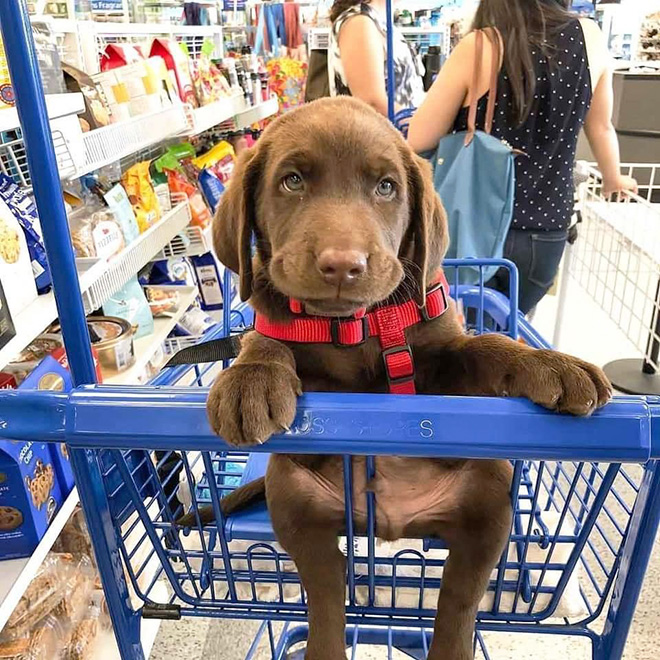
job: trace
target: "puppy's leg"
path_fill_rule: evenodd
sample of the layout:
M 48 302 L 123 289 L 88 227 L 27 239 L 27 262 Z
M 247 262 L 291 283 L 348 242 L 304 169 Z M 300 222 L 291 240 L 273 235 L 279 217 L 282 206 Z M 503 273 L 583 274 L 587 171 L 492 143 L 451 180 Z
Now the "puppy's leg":
M 272 455 L 266 479 L 268 504 L 274 531 L 279 542 L 294 562 L 307 597 L 309 632 L 305 656 L 305 660 L 345 660 L 345 621 L 346 561 L 338 546 L 338 537 L 342 524 L 343 512 L 341 507 L 326 506 L 328 502 L 322 502 L 318 486 L 309 472 L 296 466 L 287 456 Z
M 488 334 L 479 336 L 460 335 L 424 355 L 424 362 L 431 365 L 430 371 L 426 372 L 422 389 L 424 393 L 525 397 L 549 409 L 576 415 L 588 415 L 608 402 L 612 394 L 612 388 L 607 378 L 600 368 L 574 357 L 550 350 L 536 350 L 500 335 Z
M 240 355 L 229 368 L 219 373 L 211 389 L 207 402 L 207 412 L 213 430 L 231 444 L 239 446 L 263 443 L 272 435 L 289 427 L 294 420 L 296 409 L 296 398 L 301 392 L 301 385 L 296 373 L 295 361 L 291 350 L 283 344 L 255 333 L 251 333 L 243 339 Z
M 486 591 L 492 571 L 497 564 L 508 541 L 512 515 L 510 499 L 511 465 L 503 461 L 473 461 L 468 464 L 457 490 L 450 496 L 457 506 L 451 513 L 450 518 L 435 532 L 448 543 L 450 552 L 444 568 L 432 643 L 428 655 L 429 660 L 472 660 L 475 622 L 479 604 Z

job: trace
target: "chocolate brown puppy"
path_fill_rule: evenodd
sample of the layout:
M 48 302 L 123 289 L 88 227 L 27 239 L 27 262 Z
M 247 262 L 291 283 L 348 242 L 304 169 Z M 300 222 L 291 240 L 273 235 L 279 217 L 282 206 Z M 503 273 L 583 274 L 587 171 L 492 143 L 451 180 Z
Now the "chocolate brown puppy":
M 319 100 L 278 118 L 265 132 L 255 148 L 242 155 L 214 220 L 215 251 L 226 266 L 240 274 L 241 293 L 264 319 L 284 323 L 294 320 L 298 311 L 317 317 L 350 317 L 358 312 L 412 300 L 424 309 L 427 289 L 439 277 L 448 239 L 445 212 L 433 188 L 429 165 L 415 154 L 388 121 L 357 100 L 344 98 Z M 507 543 L 512 515 L 510 497 L 511 468 L 509 462 L 384 457 L 376 459 L 376 476 L 368 485 L 377 495 L 377 534 L 388 541 L 403 537 L 433 536 L 443 538 L 449 549 L 429 658 L 437 660 L 471 659 L 475 617 L 491 573 Z M 254 332 L 244 338 L 241 353 L 232 366 L 217 377 L 206 404 L 213 429 L 234 446 L 262 443 L 294 422 L 297 396 L 303 391 L 388 392 L 388 382 L 380 343 L 376 336 L 352 347 L 276 340 Z M 611 386 L 600 369 L 575 358 L 545 350 L 535 350 L 498 335 L 471 336 L 464 334 L 452 302 L 442 316 L 407 327 L 404 337 L 414 356 L 414 386 L 418 393 L 525 397 L 555 411 L 586 416 L 611 398 Z M 272 455 L 265 480 L 251 485 L 251 493 L 234 496 L 237 500 L 254 498 L 264 488 L 276 537 L 295 562 L 308 597 L 310 631 L 306 654 L 307 660 L 337 660 L 345 658 L 345 561 L 336 540 L 344 525 L 343 479 L 340 457 Z M 354 518 L 358 531 L 365 531 L 367 486 L 363 459 L 354 459 Z M 256 255 L 251 254 L 251 237 L 256 237 Z

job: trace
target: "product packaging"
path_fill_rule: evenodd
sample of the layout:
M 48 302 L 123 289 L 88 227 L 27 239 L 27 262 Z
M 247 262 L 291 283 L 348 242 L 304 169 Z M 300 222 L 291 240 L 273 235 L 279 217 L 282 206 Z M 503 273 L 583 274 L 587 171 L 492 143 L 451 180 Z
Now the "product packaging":
M 154 323 L 152 313 L 144 292 L 138 281 L 137 277 L 133 277 L 119 290 L 112 295 L 103 305 L 103 312 L 105 316 L 122 318 L 129 322 L 134 330 L 134 340 L 154 333 Z
M 229 180 L 234 169 L 236 157 L 234 149 L 230 143 L 223 140 L 216 144 L 208 151 L 193 160 L 194 165 L 201 170 L 208 169 L 216 175 L 222 184 L 226 184 Z
M 94 85 L 99 88 L 108 105 L 111 123 L 116 123 L 130 119 L 129 95 L 125 84 L 118 77 L 114 71 L 107 71 L 91 76 Z
M 78 92 L 83 94 L 85 109 L 81 116 L 85 121 L 91 130 L 105 126 L 111 123 L 111 113 L 109 104 L 102 90 L 88 74 L 67 63 L 62 63 L 65 83 L 68 91 L 74 93 Z
M 153 317 L 172 317 L 178 311 L 180 298 L 176 287 L 166 287 L 148 286 L 143 289 L 146 295 Z
M 167 169 L 166 173 L 168 180 L 168 184 L 171 192 L 175 193 L 177 192 L 185 194 L 189 201 L 191 213 L 191 224 L 199 227 L 204 228 L 211 222 L 212 216 L 198 188 L 189 181 L 181 171 Z
M 100 316 L 87 318 L 87 323 L 91 341 L 98 354 L 104 379 L 122 372 L 131 367 L 135 361 L 135 356 L 133 340 L 133 328 L 129 322 L 119 317 L 111 317 Z
M 200 336 L 214 326 L 215 322 L 206 312 L 195 306 L 193 306 L 183 315 L 179 322 L 172 331 L 172 336 Z
M 120 184 L 117 184 L 106 193 L 105 192 L 104 198 L 109 208 L 113 213 L 120 226 L 126 246 L 130 244 L 138 237 L 140 232 L 134 212 L 125 190 Z
M 49 524 L 63 500 L 63 495 L 56 477 L 48 444 L 44 443 L 3 440 L 0 443 L 0 558 L 4 559 L 30 556 L 47 529 Z
M 36 285 L 39 293 L 47 292 L 52 284 L 52 280 L 45 250 L 37 208 L 31 197 L 9 177 L 0 173 L 0 197 L 10 209 L 21 226 L 25 235 Z
M 128 65 L 140 62 L 145 59 L 140 46 L 136 45 L 122 43 L 124 44 L 107 44 L 101 57 L 100 66 L 102 72 L 108 71 Z
M 197 280 L 201 299 L 201 306 L 203 310 L 209 311 L 222 309 L 223 305 L 223 295 L 221 281 L 221 273 L 216 260 L 214 256 L 210 251 L 203 255 L 191 257 L 191 262 L 193 266 Z
M 98 203 L 88 203 L 74 210 L 68 217 L 71 234 L 72 243 L 76 257 L 95 257 L 101 259 L 109 259 L 122 251 L 126 244 L 121 224 L 110 209 L 102 206 Z
M 199 185 L 206 201 L 212 212 L 215 213 L 221 197 L 224 192 L 225 188 L 215 173 L 209 169 L 205 169 L 200 172 L 198 179 Z
M 11 339 L 15 337 L 15 329 L 4 292 L 2 282 L 0 279 L 0 349 L 4 347 Z
M 73 389 L 73 380 L 69 369 L 68 362 L 64 348 L 60 347 L 54 350 L 42 360 L 22 382 L 20 389 L 35 390 L 43 390 L 68 392 Z M 51 443 L 49 446 L 50 454 L 60 488 L 64 497 L 70 493 L 74 485 L 74 479 L 67 449 L 65 443 Z M 97 382 L 102 383 L 102 377 L 98 357 L 94 348 L 92 348 L 93 357 L 96 370 Z
M 122 175 L 122 184 L 133 207 L 140 232 L 144 232 L 161 218 L 161 212 L 156 194 L 153 187 L 149 173 L 150 162 L 144 161 L 134 165 Z
M 178 257 L 169 259 L 152 262 L 149 274 L 143 282 L 144 285 L 164 285 L 193 286 L 197 285 L 194 273 L 189 261 L 185 258 Z
M 189 58 L 182 48 L 182 46 L 175 41 L 161 38 L 157 38 L 153 40 L 150 51 L 150 57 L 157 56 L 162 57 L 173 81 L 178 91 L 179 97 L 183 102 L 188 103 L 194 107 L 199 107 L 195 93 L 189 67 Z
M 172 207 L 172 205 L 169 188 L 166 174 L 157 168 L 156 161 L 152 161 L 149 167 L 149 171 L 154 191 L 157 197 L 159 206 L 162 214 L 164 214 L 170 211 Z
M 24 232 L 19 222 L 5 202 L 0 199 L 0 285 L 2 285 L 10 314 L 14 318 L 32 302 L 37 298 L 37 291 L 34 279 L 31 260 Z M 20 282 L 20 286 L 15 285 Z

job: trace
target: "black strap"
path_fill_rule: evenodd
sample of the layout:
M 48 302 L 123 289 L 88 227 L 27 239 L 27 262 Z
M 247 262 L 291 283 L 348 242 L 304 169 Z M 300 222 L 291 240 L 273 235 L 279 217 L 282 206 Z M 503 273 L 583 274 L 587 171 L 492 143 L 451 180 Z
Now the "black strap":
M 236 358 L 240 351 L 240 338 L 243 333 L 224 338 L 207 341 L 181 350 L 174 355 L 167 363 L 164 368 L 172 367 L 182 365 L 190 365 L 228 360 Z

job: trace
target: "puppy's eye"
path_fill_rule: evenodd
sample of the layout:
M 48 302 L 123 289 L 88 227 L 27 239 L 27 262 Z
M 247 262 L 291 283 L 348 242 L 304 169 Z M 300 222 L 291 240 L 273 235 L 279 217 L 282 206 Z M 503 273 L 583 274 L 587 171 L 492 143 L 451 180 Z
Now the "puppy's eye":
M 290 173 L 283 177 L 281 184 L 285 191 L 294 193 L 302 191 L 304 187 L 304 180 L 299 174 L 295 173 Z
M 385 178 L 380 181 L 376 189 L 376 194 L 381 197 L 387 198 L 391 198 L 395 193 L 396 189 L 396 185 L 394 181 L 390 179 Z

